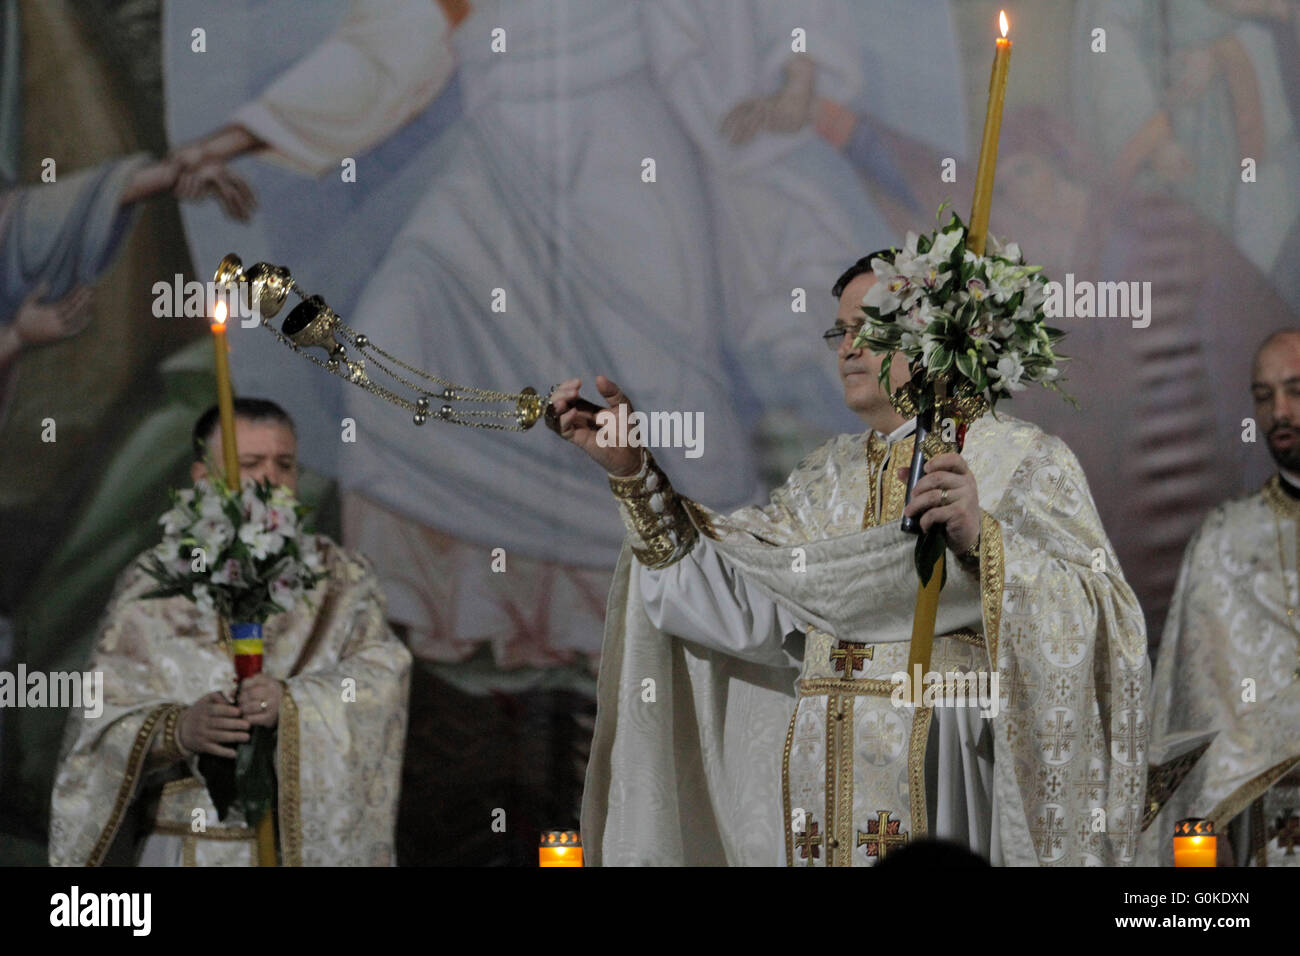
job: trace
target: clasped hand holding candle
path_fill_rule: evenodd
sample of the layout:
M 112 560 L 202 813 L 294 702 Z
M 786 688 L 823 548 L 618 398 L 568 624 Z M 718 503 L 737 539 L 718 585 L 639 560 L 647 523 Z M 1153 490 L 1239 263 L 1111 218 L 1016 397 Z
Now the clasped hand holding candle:
M 904 510 L 904 515 L 910 517 L 918 516 L 922 533 L 929 531 L 935 524 L 942 524 L 951 550 L 959 554 L 972 548 L 979 541 L 981 514 L 976 480 L 962 456 L 954 452 L 942 454 L 925 463 L 922 476 L 912 491 L 910 499 Z M 900 467 L 898 474 L 900 481 L 907 481 L 909 469 Z

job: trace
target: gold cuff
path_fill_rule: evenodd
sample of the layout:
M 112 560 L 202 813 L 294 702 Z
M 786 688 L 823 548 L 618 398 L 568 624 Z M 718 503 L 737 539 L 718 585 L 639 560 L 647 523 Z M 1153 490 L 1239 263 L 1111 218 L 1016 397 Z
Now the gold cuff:
M 681 499 L 673 489 L 666 476 L 647 452 L 643 450 L 643 465 L 638 474 L 624 478 L 609 476 L 609 482 L 630 537 L 633 554 L 646 568 L 661 569 L 670 566 L 689 553 L 699 535 Z
M 968 548 L 962 552 L 956 555 L 959 565 L 968 571 L 978 573 L 980 564 L 981 544 L 981 537 L 977 536 L 976 541 Z
M 156 752 L 159 757 L 167 761 L 179 761 L 185 759 L 188 755 L 180 743 L 179 736 L 179 724 L 184 708 L 177 705 L 170 708 L 164 720 Z

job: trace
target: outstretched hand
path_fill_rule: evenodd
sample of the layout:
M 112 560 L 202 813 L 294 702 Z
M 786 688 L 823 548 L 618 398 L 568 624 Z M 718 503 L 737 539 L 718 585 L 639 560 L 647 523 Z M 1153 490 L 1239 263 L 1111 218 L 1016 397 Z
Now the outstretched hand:
M 256 196 L 247 181 L 229 169 L 224 161 L 209 160 L 192 167 L 182 166 L 175 188 L 175 196 L 181 200 L 202 200 L 210 197 L 216 198 L 226 215 L 239 221 L 247 221 L 257 206 Z
M 14 318 L 12 327 L 20 345 L 29 346 L 48 344 L 76 335 L 88 325 L 94 314 L 90 307 L 93 296 L 91 287 L 78 285 L 61 298 L 53 301 L 45 300 L 50 288 L 43 281 L 24 298 Z
M 731 109 L 720 123 L 720 132 L 734 145 L 743 145 L 761 132 L 788 134 L 796 132 L 812 121 L 814 112 L 815 65 L 807 55 L 796 55 L 786 64 L 784 85 L 777 93 L 744 100 Z
M 581 380 L 576 378 L 567 380 L 555 388 L 547 414 L 547 424 L 563 438 L 578 446 L 611 475 L 623 477 L 635 474 L 641 467 L 641 448 L 613 443 L 603 443 L 600 436 L 602 425 L 622 405 L 627 406 L 627 413 L 633 412 L 630 403 L 617 384 L 602 375 L 596 377 L 596 388 L 609 405 L 605 409 L 580 397 Z

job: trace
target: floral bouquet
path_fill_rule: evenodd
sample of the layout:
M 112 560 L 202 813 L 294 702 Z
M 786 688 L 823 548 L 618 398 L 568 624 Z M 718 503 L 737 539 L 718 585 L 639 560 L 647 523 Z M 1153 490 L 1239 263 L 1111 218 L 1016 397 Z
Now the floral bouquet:
M 172 508 L 160 517 L 164 539 L 143 559 L 143 569 L 160 584 L 146 598 L 186 596 L 205 611 L 214 611 L 226 621 L 260 623 L 274 614 L 290 611 L 323 576 L 321 560 L 311 535 L 302 532 L 302 519 L 308 511 L 286 487 L 247 481 L 238 493 L 202 478 L 193 488 L 171 492 Z
M 996 406 L 997 401 L 1036 383 L 1057 391 L 1062 356 L 1054 349 L 1065 333 L 1045 324 L 1046 281 L 1039 266 L 1026 265 L 1019 246 L 988 237 L 991 252 L 979 256 L 966 248 L 967 227 L 954 213 L 945 225 L 928 235 L 907 234 L 903 248 L 872 260 L 876 280 L 861 302 L 866 319 L 854 343 L 883 356 L 879 383 L 888 394 L 895 352 L 907 359 L 911 378 L 891 399 L 899 414 L 918 416 L 918 457 L 914 459 L 912 484 L 919 475 L 919 448 L 932 456 L 962 446 L 967 424 Z M 915 563 L 923 583 L 947 545 L 941 529 L 918 539 Z M 955 423 L 951 438 L 941 439 L 931 431 L 935 421 Z
M 909 232 L 902 249 L 872 262 L 877 281 L 861 303 L 867 319 L 854 344 L 883 355 L 880 384 L 888 390 L 893 353 L 898 352 L 907 358 L 913 377 L 907 388 L 918 412 L 926 410 L 937 385 L 948 385 L 948 391 L 986 398 L 989 407 L 1034 383 L 1058 390 L 1059 364 L 1065 358 L 1054 350 L 1064 333 L 1045 324 L 1046 281 L 1039 266 L 1026 265 L 1017 243 L 1002 244 L 990 235 L 991 254 L 978 256 L 966 249 L 966 226 L 955 213 L 941 230 L 922 236 Z
M 242 680 L 262 671 L 262 625 L 271 615 L 292 610 L 325 574 L 313 536 L 303 531 L 302 520 L 307 511 L 287 488 L 247 480 L 238 491 L 204 478 L 189 489 L 171 492 L 172 507 L 158 521 L 163 527 L 163 540 L 140 562 L 143 569 L 159 584 L 143 598 L 187 597 L 203 610 L 217 612 L 224 628 L 229 621 L 236 677 Z M 220 818 L 224 821 L 231 803 L 238 801 L 248 825 L 253 828 L 273 805 L 275 732 L 269 727 L 253 726 L 249 741 L 238 746 L 233 768 L 228 760 L 205 754 L 200 757 L 201 768 Z

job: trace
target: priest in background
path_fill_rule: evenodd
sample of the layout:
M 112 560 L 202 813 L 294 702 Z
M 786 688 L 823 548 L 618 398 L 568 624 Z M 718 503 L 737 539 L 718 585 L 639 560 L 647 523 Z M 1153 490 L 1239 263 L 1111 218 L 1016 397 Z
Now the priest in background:
M 142 599 L 157 584 L 134 562 L 122 573 L 102 622 L 90 670 L 104 673 L 103 713 L 93 718 L 72 710 L 52 796 L 49 848 L 51 865 L 251 865 L 257 862 L 256 838 L 235 805 L 221 822 L 200 771 L 199 754 L 232 759 L 254 724 L 278 728 L 276 761 L 278 846 L 282 865 L 393 865 L 395 820 L 406 725 L 410 654 L 386 626 L 384 597 L 367 560 L 316 534 L 312 543 L 325 575 L 310 594 L 310 604 L 266 620 L 264 672 L 243 681 L 235 695 L 232 661 L 220 637 L 216 614 L 183 597 Z M 234 402 L 241 476 L 297 490 L 297 443 L 291 418 L 271 401 L 242 398 Z M 209 449 L 220 447 L 220 427 L 215 405 L 200 418 L 195 428 L 193 479 L 205 478 Z
M 1300 525 L 1300 329 L 1288 329 L 1270 335 L 1257 352 L 1251 384 L 1257 432 L 1266 438 L 1278 471 L 1256 494 L 1222 504 L 1210 513 L 1187 548 L 1158 654 L 1152 698 L 1151 780 L 1147 813 L 1155 818 L 1142 837 L 1142 863 L 1172 865 L 1172 829 L 1178 820 L 1196 816 L 1212 820 L 1218 833 L 1221 865 L 1300 866 L 1294 847 L 1300 843 L 1300 584 L 1297 580 L 1298 532 Z
M 599 431 L 609 413 L 580 400 L 578 379 L 557 388 L 551 425 L 605 468 L 629 532 L 610 597 L 582 825 L 587 859 L 598 864 L 872 865 L 909 841 L 933 837 L 959 842 L 996 865 L 1121 865 L 1133 860 L 1145 785 L 1149 669 L 1142 613 L 1122 574 L 1074 456 L 1064 444 L 1023 420 L 988 414 L 971 425 L 963 453 L 934 457 L 906 508 L 904 480 L 916 423 L 899 417 L 878 382 L 881 358 L 853 345 L 864 295 L 875 281 L 868 256 L 837 282 L 838 316 L 825 338 L 836 351 L 846 404 L 870 427 L 865 435 L 840 435 L 809 455 L 765 506 L 722 515 L 679 495 L 646 449 L 609 444 Z M 912 556 L 915 539 L 897 528 L 904 512 L 947 530 L 950 568 L 939 606 L 931 671 L 998 677 L 996 708 L 895 705 L 893 675 L 906 670 L 917 581 Z M 601 376 L 595 384 L 612 409 L 629 403 L 616 384 Z M 893 385 L 901 385 L 907 364 L 896 361 Z

